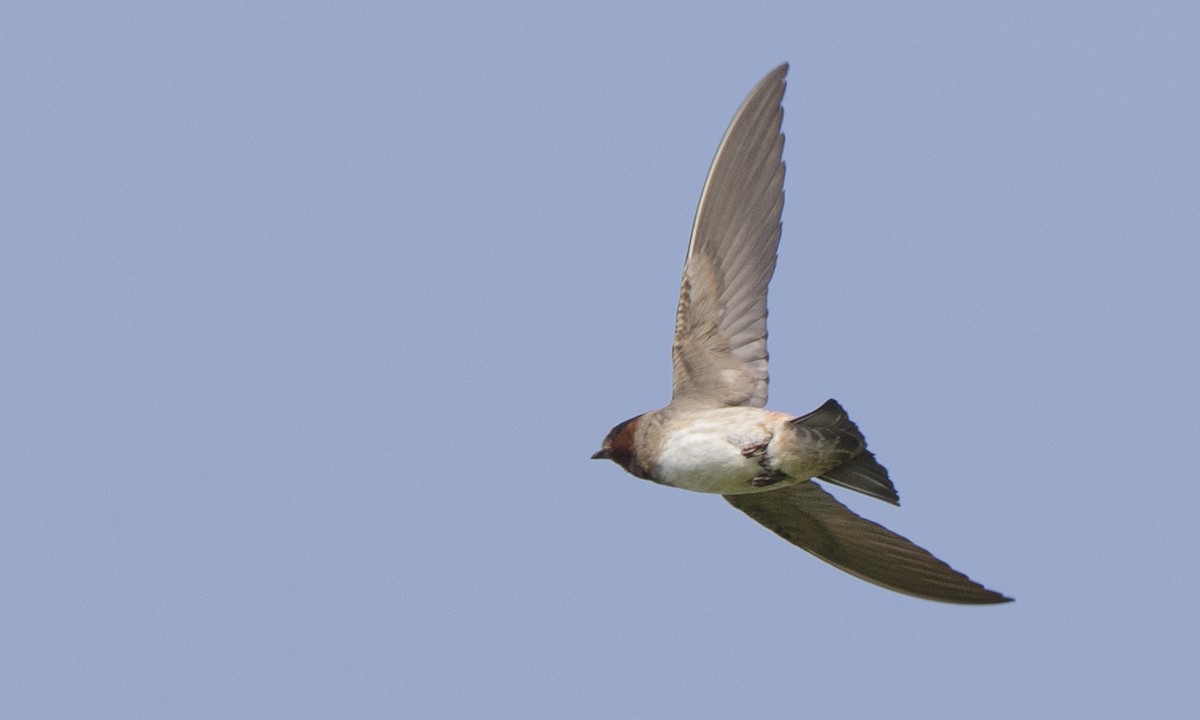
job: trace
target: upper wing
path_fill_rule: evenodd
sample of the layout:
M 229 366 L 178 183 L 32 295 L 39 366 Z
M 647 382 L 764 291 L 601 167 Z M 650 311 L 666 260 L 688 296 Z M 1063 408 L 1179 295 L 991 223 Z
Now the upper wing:
M 793 486 L 767 492 L 725 496 L 727 501 L 788 541 L 851 574 L 889 589 L 927 599 L 951 603 L 986 604 L 1005 602 L 1011 599 L 982 586 L 901 536 L 856 515 L 811 481 L 805 481 Z
M 768 368 L 766 341 L 767 288 L 775 266 L 781 227 L 784 172 L 781 104 L 788 66 L 784 63 L 761 80 L 738 109 L 715 155 L 700 199 L 684 270 L 673 350 L 673 401 L 687 397 L 727 405 L 765 406 L 767 396 Z

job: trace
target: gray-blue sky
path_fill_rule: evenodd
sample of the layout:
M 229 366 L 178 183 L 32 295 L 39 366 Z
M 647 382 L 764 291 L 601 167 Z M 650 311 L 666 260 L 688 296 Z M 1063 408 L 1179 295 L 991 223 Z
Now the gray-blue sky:
M 0 715 L 7 717 L 875 717 L 1183 716 L 1197 696 L 1197 452 L 1200 274 L 1200 10 L 1192 3 L 866 3 L 616 3 L 594 5 L 215 3 L 205 5 L 21 3 L 0 22 L 0 346 L 3 498 L 0 505 Z M 734 109 L 762 73 L 791 61 L 785 120 L 788 204 L 771 305 L 772 407 L 799 413 L 838 397 L 891 471 L 905 506 L 837 496 L 1018 601 L 1005 607 L 961 608 L 917 601 L 858 582 L 784 543 L 718 499 L 654 486 L 587 459 L 611 424 L 667 401 L 671 323 L 691 217 L 710 157 Z

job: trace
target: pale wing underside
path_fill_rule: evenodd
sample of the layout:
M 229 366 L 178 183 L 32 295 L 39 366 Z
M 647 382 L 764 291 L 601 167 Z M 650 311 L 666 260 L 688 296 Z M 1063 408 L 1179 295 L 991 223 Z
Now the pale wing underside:
M 712 163 L 698 207 L 683 276 L 673 352 L 673 401 L 693 399 L 716 404 L 764 407 L 767 398 L 768 370 L 766 317 L 767 287 L 774 270 L 781 229 L 784 172 L 781 100 L 785 90 L 786 63 L 763 78 L 746 99 L 729 126 Z
M 730 503 L 790 542 L 843 570 L 865 580 L 899 592 L 927 599 L 951 603 L 982 604 L 1005 602 L 1010 599 L 975 582 L 903 537 L 856 515 L 813 482 L 807 481 L 791 487 L 767 492 L 724 496 Z

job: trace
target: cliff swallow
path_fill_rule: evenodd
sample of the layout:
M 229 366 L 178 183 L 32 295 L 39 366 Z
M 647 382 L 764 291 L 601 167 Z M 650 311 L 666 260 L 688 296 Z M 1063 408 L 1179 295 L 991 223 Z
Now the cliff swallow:
M 898 505 L 898 495 L 884 467 L 873 456 L 862 433 L 833 399 L 800 417 L 765 409 L 768 382 L 767 289 L 775 268 L 784 199 L 782 103 L 788 66 L 784 63 L 761 80 L 738 109 L 719 146 L 703 188 L 686 257 L 673 346 L 673 394 L 667 406 L 620 423 L 611 430 L 593 459 L 611 459 L 634 476 L 672 487 L 722 495 L 731 504 L 788 541 L 847 572 L 888 589 L 931 600 L 968 604 L 1001 603 L 1011 599 L 976 583 L 905 538 L 855 514 L 819 486 L 813 479 L 835 484 Z

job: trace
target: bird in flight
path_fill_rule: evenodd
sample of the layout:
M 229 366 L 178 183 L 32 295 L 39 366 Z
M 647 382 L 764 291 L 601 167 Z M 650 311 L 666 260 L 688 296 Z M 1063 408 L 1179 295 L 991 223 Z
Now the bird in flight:
M 673 346 L 673 393 L 668 406 L 627 420 L 613 427 L 592 459 L 610 459 L 635 476 L 668 486 L 722 495 L 729 503 L 794 545 L 857 577 L 898 592 L 947 603 L 990 604 L 1012 600 L 968 578 L 907 539 L 855 514 L 822 488 L 817 480 L 840 486 L 898 505 L 898 495 L 886 470 L 875 458 L 858 428 L 834 399 L 801 417 L 765 409 L 768 382 L 767 291 L 776 263 L 784 198 L 782 109 L 787 63 L 765 76 L 743 101 L 721 141 L 702 190 L 684 268 Z

